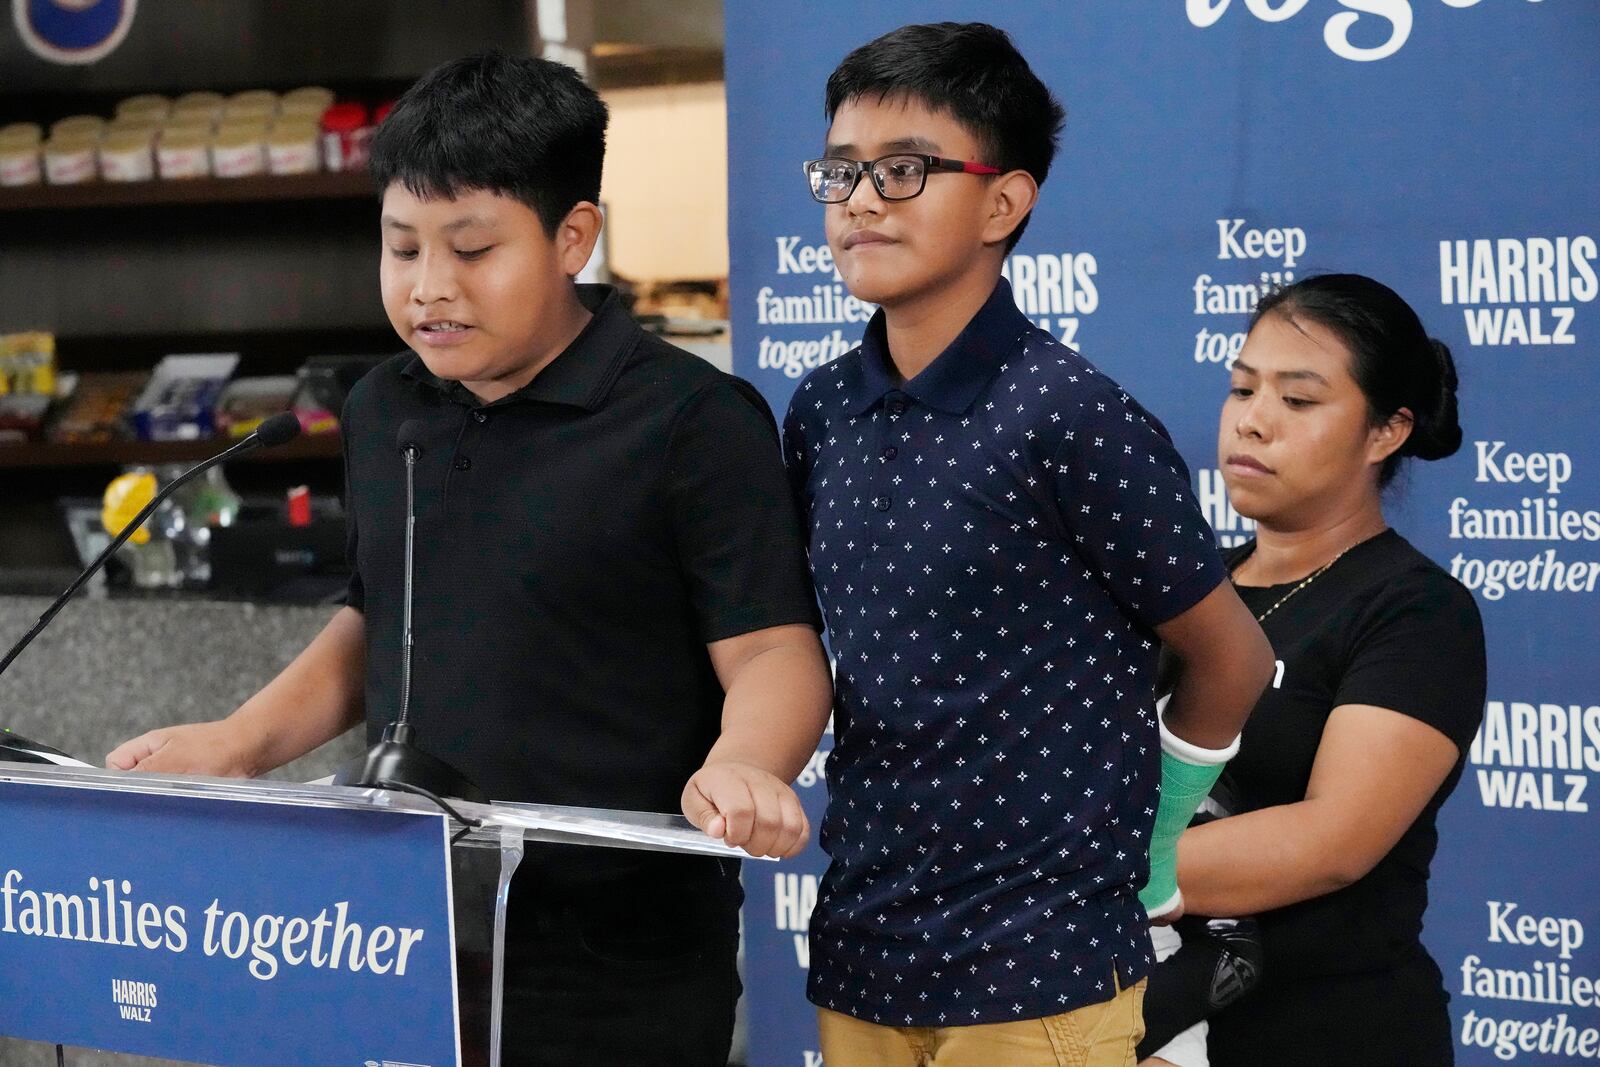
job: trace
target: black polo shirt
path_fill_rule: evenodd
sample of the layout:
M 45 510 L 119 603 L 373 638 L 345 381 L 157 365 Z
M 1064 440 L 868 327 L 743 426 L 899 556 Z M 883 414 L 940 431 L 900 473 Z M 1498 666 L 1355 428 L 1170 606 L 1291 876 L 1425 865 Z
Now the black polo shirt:
M 344 413 L 352 569 L 349 603 L 365 614 L 367 646 L 366 713 L 373 741 L 399 709 L 405 508 L 404 464 L 395 441 L 399 426 L 413 418 L 422 426 L 416 474 L 415 644 L 411 718 L 421 747 L 458 767 L 495 799 L 676 813 L 682 788 L 719 734 L 723 696 L 706 644 L 778 624 L 818 624 L 798 525 L 770 412 L 754 388 L 638 328 L 609 287 L 578 286 L 594 317 L 577 339 L 526 386 L 489 405 L 458 383 L 437 378 L 410 351 L 385 362 L 355 386 Z M 572 848 L 531 850 L 527 860 L 543 888 L 586 886 L 636 873 L 646 865 L 641 852 Z

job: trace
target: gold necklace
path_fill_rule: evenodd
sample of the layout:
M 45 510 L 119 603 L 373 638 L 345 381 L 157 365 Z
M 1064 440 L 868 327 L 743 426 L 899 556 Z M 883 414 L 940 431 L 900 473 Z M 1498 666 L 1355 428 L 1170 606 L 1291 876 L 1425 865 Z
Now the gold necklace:
M 1348 547 L 1341 551 L 1327 563 L 1297 584 L 1275 603 L 1264 612 L 1256 616 L 1257 623 L 1262 622 L 1287 601 L 1332 567 L 1350 549 Z

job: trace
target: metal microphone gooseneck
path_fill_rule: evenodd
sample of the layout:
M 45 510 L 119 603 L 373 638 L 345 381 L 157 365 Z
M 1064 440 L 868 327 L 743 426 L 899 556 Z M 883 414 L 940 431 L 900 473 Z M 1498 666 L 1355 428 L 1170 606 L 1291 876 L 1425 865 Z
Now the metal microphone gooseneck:
M 406 743 L 411 742 L 412 732 L 408 724 L 412 678 L 412 663 L 414 644 L 412 617 L 413 613 L 415 542 L 415 465 L 421 451 L 412 434 L 402 438 L 402 452 L 405 463 L 406 497 L 406 515 L 403 586 L 403 633 L 400 700 L 398 716 L 393 726 L 393 739 Z M 408 423 L 402 430 L 413 427 L 414 423 Z
M 406 512 L 403 588 L 401 670 L 399 707 L 396 718 L 384 727 L 379 743 L 335 773 L 334 784 L 368 788 L 397 789 L 433 798 L 448 797 L 481 802 L 487 799 L 477 785 L 449 764 L 414 745 L 415 730 L 408 724 L 412 689 L 414 572 L 415 566 L 415 465 L 423 450 L 419 442 L 423 428 L 417 420 L 408 420 L 399 429 L 398 443 L 405 462 Z

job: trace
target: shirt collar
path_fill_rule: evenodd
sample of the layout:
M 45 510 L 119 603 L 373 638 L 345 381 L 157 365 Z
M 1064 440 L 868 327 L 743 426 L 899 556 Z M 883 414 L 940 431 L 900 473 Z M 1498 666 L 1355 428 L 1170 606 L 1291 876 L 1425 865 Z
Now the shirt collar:
M 535 401 L 579 407 L 590 412 L 598 411 L 643 331 L 625 310 L 613 286 L 582 284 L 576 286 L 578 298 L 593 315 L 578 336 L 527 384 L 494 404 Z M 458 381 L 441 379 L 429 371 L 421 357 L 414 352 L 401 370 L 401 375 L 438 390 L 450 398 L 474 407 L 487 406 Z
M 883 310 L 878 310 L 868 324 L 860 348 L 860 357 L 846 384 L 848 414 L 863 415 L 891 391 L 898 389 L 925 405 L 948 414 L 961 414 L 968 410 L 1013 351 L 1018 339 L 1032 325 L 1016 306 L 1007 280 L 1002 277 L 984 304 L 958 336 L 934 360 L 911 380 L 901 383 L 888 352 Z

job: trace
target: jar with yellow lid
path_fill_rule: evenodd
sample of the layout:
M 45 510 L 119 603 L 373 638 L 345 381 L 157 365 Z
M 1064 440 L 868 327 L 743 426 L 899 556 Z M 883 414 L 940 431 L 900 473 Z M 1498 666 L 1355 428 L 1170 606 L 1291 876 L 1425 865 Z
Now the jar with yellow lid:
M 199 122 L 214 126 L 222 118 L 227 100 L 220 92 L 198 91 L 184 94 L 175 100 L 169 116 L 169 123 L 187 125 Z
M 218 121 L 218 125 L 229 125 L 248 122 L 268 125 L 279 116 L 276 104 L 268 105 L 250 103 L 239 107 L 227 106 Z
M 104 118 L 91 115 L 76 115 L 61 119 L 51 124 L 50 135 L 52 139 L 62 136 L 77 137 L 87 136 L 97 140 L 103 135 L 108 124 Z
M 228 124 L 245 119 L 262 119 L 269 120 L 277 115 L 279 106 L 278 94 L 265 90 L 247 90 L 228 97 L 224 106 L 222 122 Z
M 36 145 L 42 144 L 44 131 L 38 124 L 27 122 L 18 122 L 0 126 L 0 142 L 13 143 L 30 142 Z
M 81 133 L 53 134 L 43 147 L 45 177 L 51 185 L 78 184 L 92 180 L 96 173 L 96 150 L 99 143 L 99 137 Z
M 275 175 L 284 175 L 313 173 L 320 169 L 320 127 L 310 119 L 282 119 L 272 128 L 267 138 L 268 170 Z
M 258 139 L 263 141 L 272 124 L 271 120 L 259 117 L 245 117 L 247 118 L 224 119 L 216 128 L 215 132 L 219 134 L 226 130 L 231 132 L 244 131 L 253 131 Z
M 41 147 L 37 145 L 0 141 L 0 187 L 13 188 L 38 184 L 42 178 Z
M 143 94 L 124 99 L 117 104 L 115 110 L 115 120 L 132 119 L 140 119 L 158 123 L 167 117 L 171 109 L 171 102 L 167 97 L 157 94 Z
M 210 176 L 211 170 L 209 147 L 213 132 L 209 124 L 194 124 L 176 125 L 170 124 L 162 130 L 156 149 L 157 170 L 161 179 L 178 179 Z
M 164 123 L 148 116 L 136 115 L 115 117 L 106 128 L 101 139 L 108 139 L 115 135 L 130 132 L 140 132 L 148 135 L 153 142 L 158 135 Z
M 0 128 L 0 187 L 17 187 L 36 184 L 42 180 L 40 128 L 26 124 L 16 124 Z
M 334 103 L 335 95 L 332 91 L 322 87 L 308 86 L 285 93 L 281 99 L 279 109 L 280 115 L 304 117 L 317 122 L 330 105 Z
M 265 142 L 268 128 L 264 122 L 223 123 L 216 131 L 210 143 L 211 169 L 216 177 L 241 177 L 262 174 L 266 166 Z
M 151 180 L 154 176 L 154 129 L 146 127 L 126 127 L 112 129 L 100 144 L 98 152 L 101 178 L 108 182 L 130 182 Z
M 220 109 L 193 108 L 191 109 L 174 109 L 164 125 L 168 127 L 180 126 L 184 127 L 201 126 L 213 131 L 222 119 Z
M 188 110 L 199 110 L 207 107 L 220 108 L 225 104 L 227 98 L 223 93 L 206 90 L 185 92 L 173 101 L 173 111 Z

